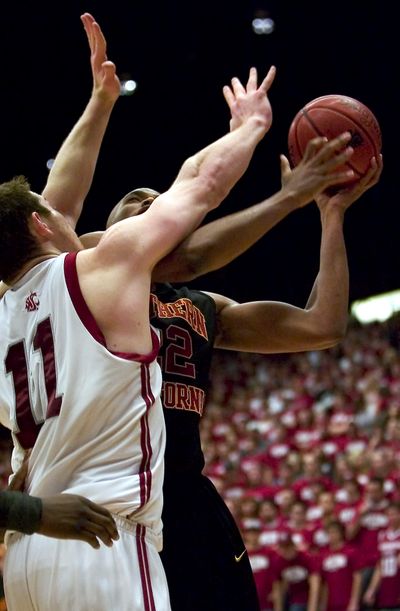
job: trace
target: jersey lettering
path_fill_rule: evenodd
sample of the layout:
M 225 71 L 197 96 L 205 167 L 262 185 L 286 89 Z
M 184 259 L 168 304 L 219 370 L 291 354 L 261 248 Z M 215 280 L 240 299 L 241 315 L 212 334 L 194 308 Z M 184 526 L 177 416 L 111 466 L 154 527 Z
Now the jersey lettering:
M 155 294 L 151 294 L 151 302 L 154 316 L 156 316 L 161 319 L 166 318 L 172 318 L 177 317 L 185 320 L 197 334 L 208 340 L 208 336 L 205 318 L 202 312 L 194 305 L 190 299 L 182 298 L 170 303 L 162 303 Z
M 33 414 L 29 386 L 28 369 L 24 339 L 14 344 L 9 346 L 5 360 L 5 367 L 7 372 L 12 374 L 15 398 L 15 411 L 18 430 L 16 434 L 23 448 L 33 447 L 44 420 L 36 421 Z M 48 404 L 46 412 L 46 419 L 58 415 L 61 409 L 62 397 L 56 397 L 56 370 L 54 344 L 50 318 L 46 318 L 38 324 L 33 343 L 34 350 L 40 350 L 42 358 L 43 371 Z
M 193 357 L 193 347 L 191 335 L 188 330 L 174 325 L 169 325 L 166 331 L 166 337 L 169 341 L 165 353 L 165 373 L 174 374 L 194 379 L 196 375 L 195 365 L 187 361 Z
M 200 388 L 189 385 L 179 383 L 167 382 L 163 382 L 162 393 L 163 404 L 165 408 L 176 409 L 180 409 L 188 411 L 193 411 L 197 413 L 201 416 L 203 413 L 205 401 L 205 392 Z

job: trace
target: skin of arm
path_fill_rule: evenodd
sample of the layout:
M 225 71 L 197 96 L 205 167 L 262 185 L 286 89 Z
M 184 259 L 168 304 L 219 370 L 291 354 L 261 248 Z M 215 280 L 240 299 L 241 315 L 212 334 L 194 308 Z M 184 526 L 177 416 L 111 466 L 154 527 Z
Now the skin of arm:
M 281 220 L 292 211 L 309 203 L 319 191 L 343 177 L 342 173 L 334 175 L 333 169 L 351 155 L 350 148 L 343 153 L 343 147 L 348 140 L 348 135 L 327 144 L 325 139 L 319 138 L 312 141 L 301 163 L 291 172 L 287 158 L 281 155 L 281 167 L 283 187 L 280 191 L 271 197 L 249 208 L 214 221 L 199 228 L 186 238 L 183 242 L 156 265 L 153 272 L 153 282 L 182 282 L 191 280 L 201 275 L 222 267 L 244 252 Z M 79 237 L 85 248 L 96 246 L 103 232 L 93 232 Z
M 362 576 L 361 571 L 355 571 L 353 575 L 352 588 L 350 602 L 347 611 L 358 611 L 359 607 L 359 603 L 361 594 L 362 580 Z
M 107 60 L 106 51 L 106 41 L 99 26 L 89 13 L 85 13 L 81 18 L 88 40 L 91 53 L 91 65 L 93 80 L 93 87 L 90 99 L 82 115 L 60 148 L 49 174 L 47 182 L 42 194 L 51 206 L 63 214 L 74 228 L 80 215 L 84 201 L 91 185 L 100 148 L 103 138 L 113 107 L 120 94 L 120 82 L 116 74 L 115 64 Z
M 318 607 L 319 601 L 321 580 L 319 575 L 316 573 L 311 573 L 309 580 L 309 588 L 308 605 L 307 607 L 308 611 L 318 611 Z
M 154 281 L 184 282 L 223 267 L 244 252 L 291 212 L 309 203 L 323 190 L 339 179 L 340 174 L 334 174 L 333 169 L 342 162 L 344 157 L 349 157 L 352 153 L 350 148 L 343 153 L 343 147 L 349 139 L 345 137 L 327 144 L 325 139 L 319 138 L 312 141 L 301 163 L 292 172 L 286 156 L 281 155 L 282 189 L 271 197 L 249 208 L 216 220 L 201 227 L 194 232 L 156 266 L 153 275 Z
M 382 168 L 373 163 L 370 171 L 363 181 L 358 184 L 356 190 L 344 190 L 331 197 L 321 193 L 317 198 L 321 216 L 322 230 L 318 281 L 314 284 L 312 299 L 308 299 L 308 305 L 304 310 L 289 304 L 269 301 L 239 304 L 223 296 L 211 294 L 217 304 L 218 320 L 216 347 L 234 350 L 262 353 L 289 352 L 327 348 L 336 344 L 343 336 L 346 329 L 348 310 L 348 278 L 347 259 L 343 233 L 344 212 L 363 192 L 378 180 Z
M 272 593 L 273 607 L 274 611 L 283 611 L 283 601 L 284 595 L 281 581 L 280 580 L 276 580 L 273 584 Z
M 269 126 L 267 92 L 274 78 L 275 68 L 271 69 L 259 87 L 257 85 L 257 71 L 252 67 L 245 90 L 236 78 L 232 80 L 232 95 L 240 111 L 241 123 L 234 131 L 227 134 L 186 161 L 170 189 L 159 196 L 144 214 L 118 222 L 105 232 L 97 247 L 79 252 L 77 256 L 77 268 L 83 294 L 89 308 L 103 331 L 110 349 L 129 352 L 134 339 L 137 353 L 147 353 L 151 348 L 150 327 L 148 323 L 148 302 L 152 269 L 156 263 L 174 247 L 200 223 L 208 211 L 218 206 L 247 168 L 254 150 Z M 120 296 L 116 303 L 116 294 Z
M 365 593 L 364 597 L 364 601 L 368 604 L 372 604 L 375 598 L 376 593 L 379 587 L 381 580 L 381 573 L 380 562 L 378 562 L 375 568 L 369 585 Z
M 67 539 L 78 539 L 88 543 L 95 548 L 100 548 L 100 541 L 110 547 L 119 537 L 114 519 L 107 510 L 83 497 L 77 495 L 61 494 L 40 499 L 23 493 L 28 469 L 30 452 L 28 451 L 21 466 L 12 478 L 7 490 L 0 493 L 0 503 L 2 511 L 0 519 L 3 526 L 0 530 L 1 542 L 7 529 L 17 530 L 24 533 L 29 534 L 36 532 L 49 537 Z
M 321 611 L 325 611 L 327 606 L 328 592 L 326 584 L 322 584 L 321 586 L 320 595 L 320 609 Z
M 354 539 L 357 535 L 360 530 L 361 526 L 361 522 L 364 515 L 369 512 L 369 507 L 368 503 L 364 502 L 360 507 L 357 512 L 353 520 L 347 524 L 346 533 L 346 537 L 350 540 Z

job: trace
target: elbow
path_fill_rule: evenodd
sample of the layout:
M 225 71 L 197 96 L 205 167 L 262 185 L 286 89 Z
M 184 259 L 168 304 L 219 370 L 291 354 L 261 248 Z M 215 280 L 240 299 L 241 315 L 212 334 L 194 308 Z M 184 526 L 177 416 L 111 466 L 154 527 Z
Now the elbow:
M 326 349 L 334 347 L 338 345 L 345 338 L 347 329 L 347 325 L 338 324 L 334 324 L 330 326 L 320 327 L 317 338 L 316 338 L 318 346 L 317 349 Z
M 310 317 L 310 331 L 312 328 L 312 333 L 318 346 L 317 349 L 322 349 L 331 348 L 339 344 L 346 336 L 348 320 L 347 313 L 343 315 L 333 313 L 332 315 L 327 315 L 325 307 L 322 313 L 315 308 L 313 308 L 307 312 Z
M 344 338 L 346 334 L 344 330 L 339 330 L 335 331 L 332 331 L 320 337 L 320 349 L 325 349 L 334 347 L 338 345 Z
M 204 263 L 204 258 L 193 253 L 188 253 L 181 261 L 179 265 L 175 270 L 174 278 L 169 280 L 171 282 L 189 282 L 194 280 L 201 276 L 209 271 Z

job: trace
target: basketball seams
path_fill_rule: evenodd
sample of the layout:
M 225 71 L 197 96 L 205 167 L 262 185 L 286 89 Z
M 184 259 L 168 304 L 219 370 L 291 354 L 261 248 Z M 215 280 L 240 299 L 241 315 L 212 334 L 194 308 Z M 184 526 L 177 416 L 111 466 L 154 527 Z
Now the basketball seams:
M 306 108 L 302 109 L 301 113 L 305 120 L 307 120 L 310 125 L 314 130 L 316 132 L 316 136 L 321 136 L 322 138 L 325 134 L 320 131 L 318 127 L 313 120 L 310 114 L 310 110 L 322 110 L 325 112 L 330 112 L 335 114 L 340 117 L 345 117 L 355 125 L 355 127 L 361 131 L 375 151 L 375 146 L 373 141 L 369 135 L 368 132 L 349 116 L 342 112 L 337 110 L 324 107 L 313 106 L 311 109 Z M 351 162 L 352 161 L 348 161 L 344 164 L 350 169 L 360 178 L 363 176 L 363 172 L 359 171 Z M 297 129 L 296 131 L 296 138 L 297 136 Z
M 357 116 L 365 120 L 363 123 L 350 113 L 346 113 L 344 110 L 330 107 L 314 105 L 310 106 L 307 105 L 301 112 L 306 113 L 311 122 L 310 112 L 316 110 L 328 111 L 334 113 L 340 117 L 344 117 L 353 123 L 365 135 L 374 151 L 375 156 L 379 155 L 382 142 L 381 137 L 381 132 L 378 124 L 371 112 L 369 118 L 366 110 L 364 114 L 363 106 L 359 106 L 357 109 L 354 107 L 350 107 L 357 111 Z M 371 129 L 380 143 L 378 148 L 374 139 L 371 134 Z
M 351 132 L 353 137 L 350 144 L 355 150 L 354 155 L 351 160 L 345 163 L 342 167 L 351 169 L 355 174 L 355 181 L 366 174 L 370 166 L 370 160 L 373 156 L 377 157 L 381 153 L 382 141 L 381 131 L 378 121 L 369 108 L 354 98 L 342 95 L 334 94 L 319 97 L 311 101 L 302 108 L 294 118 L 290 127 L 288 137 L 289 153 L 293 166 L 297 165 L 303 157 L 308 141 L 316 137 L 327 137 L 331 139 L 336 137 L 345 131 Z
M 336 94 L 338 95 L 328 95 L 317 98 L 307 104 L 304 108 L 308 110 L 315 108 L 334 110 L 337 110 L 338 101 L 342 106 L 340 113 L 357 123 L 353 116 L 351 111 L 355 112 L 360 117 L 364 120 L 364 129 L 367 131 L 373 131 L 379 145 L 377 149 L 373 141 L 373 147 L 376 151 L 376 155 L 380 153 L 382 145 L 382 139 L 381 130 L 377 119 L 371 110 L 366 105 L 352 97 Z M 334 103 L 337 108 L 330 108 L 329 103 Z M 343 109 L 349 109 L 349 113 L 348 113 Z

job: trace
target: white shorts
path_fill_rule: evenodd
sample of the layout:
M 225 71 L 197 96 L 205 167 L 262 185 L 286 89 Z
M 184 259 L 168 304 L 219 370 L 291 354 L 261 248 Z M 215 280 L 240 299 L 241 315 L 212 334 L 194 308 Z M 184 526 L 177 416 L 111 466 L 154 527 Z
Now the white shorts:
M 55 539 L 35 534 L 30 536 L 14 533 L 8 538 L 4 572 L 4 584 L 8 611 L 170 611 L 169 595 L 165 573 L 155 543 L 155 538 L 145 527 L 115 516 L 120 538 L 109 548 L 103 544 L 96 551 L 87 542 Z

